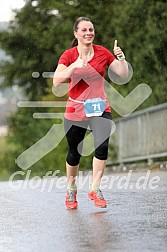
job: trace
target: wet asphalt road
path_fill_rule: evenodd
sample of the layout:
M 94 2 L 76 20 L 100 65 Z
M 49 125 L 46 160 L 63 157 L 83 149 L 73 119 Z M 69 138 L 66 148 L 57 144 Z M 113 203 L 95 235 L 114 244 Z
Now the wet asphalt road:
M 78 189 L 78 198 L 79 206 L 77 210 L 66 210 L 64 202 L 65 189 L 58 189 L 56 183 L 51 187 L 40 185 L 34 189 L 30 188 L 29 184 L 25 184 L 21 186 L 15 182 L 12 186 L 7 182 L 0 182 L 0 252 L 72 252 L 83 251 L 87 252 L 95 251 L 99 252 L 104 251 L 132 252 L 145 251 L 143 252 L 152 251 L 167 252 L 167 172 L 151 172 L 150 178 L 157 176 L 161 179 L 155 184 L 159 185 L 156 189 L 152 189 L 147 185 L 145 189 L 136 189 L 136 182 L 142 175 L 146 175 L 146 171 L 138 173 L 133 173 L 129 182 L 131 189 L 129 187 L 120 189 L 116 182 L 111 188 L 103 189 L 103 193 L 108 203 L 108 207 L 105 209 L 96 208 L 93 203 L 87 197 L 87 190 L 89 182 L 86 182 L 83 189 Z M 114 174 L 111 174 L 120 178 L 128 174 Z

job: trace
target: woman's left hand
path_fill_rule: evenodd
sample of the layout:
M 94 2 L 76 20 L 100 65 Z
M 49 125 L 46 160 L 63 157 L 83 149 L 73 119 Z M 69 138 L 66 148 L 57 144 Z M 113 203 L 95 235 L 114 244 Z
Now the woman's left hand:
M 118 47 L 117 42 L 117 40 L 115 40 L 114 45 L 114 50 L 113 48 L 114 54 L 115 56 L 119 57 L 123 57 L 124 55 L 120 47 Z

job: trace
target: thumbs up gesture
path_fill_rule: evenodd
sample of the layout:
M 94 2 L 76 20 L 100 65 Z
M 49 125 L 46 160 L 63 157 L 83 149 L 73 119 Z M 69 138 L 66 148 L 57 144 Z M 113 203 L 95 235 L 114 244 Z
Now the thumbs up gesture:
M 82 59 L 82 55 L 79 55 L 79 56 L 75 62 L 73 63 L 75 63 L 75 67 L 78 68 L 86 68 L 87 66 L 87 62 L 86 61 Z
M 124 54 L 121 49 L 122 48 L 118 47 L 118 44 L 116 39 L 114 42 L 114 47 L 113 52 L 114 50 L 114 54 L 118 59 L 119 60 L 124 60 L 125 58 Z

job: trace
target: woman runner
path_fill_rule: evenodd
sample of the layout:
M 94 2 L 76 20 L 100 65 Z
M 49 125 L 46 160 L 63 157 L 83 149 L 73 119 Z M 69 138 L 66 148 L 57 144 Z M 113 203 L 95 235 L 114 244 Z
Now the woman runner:
M 106 207 L 107 204 L 100 189 L 100 184 L 105 168 L 108 155 L 108 149 L 109 139 L 111 132 L 111 110 L 104 89 L 106 67 L 108 67 L 117 74 L 122 77 L 128 77 L 128 66 L 121 48 L 117 46 L 117 39 L 114 43 L 114 55 L 104 47 L 100 45 L 93 44 L 95 33 L 93 24 L 89 18 L 85 17 L 79 17 L 74 24 L 74 34 L 75 38 L 72 47 L 64 52 L 61 56 L 58 62 L 58 65 L 54 74 L 53 83 L 56 88 L 68 79 L 68 95 L 69 95 L 64 116 L 64 126 L 69 149 L 68 150 L 66 161 L 66 167 L 68 183 L 65 202 L 67 209 L 74 209 L 78 207 L 78 203 L 76 198 L 77 190 L 75 180 L 79 166 L 79 163 L 82 152 L 82 145 L 85 134 L 88 128 L 93 132 L 95 151 L 93 161 L 93 178 L 90 190 L 88 194 L 88 198 L 94 201 L 95 206 L 100 207 Z

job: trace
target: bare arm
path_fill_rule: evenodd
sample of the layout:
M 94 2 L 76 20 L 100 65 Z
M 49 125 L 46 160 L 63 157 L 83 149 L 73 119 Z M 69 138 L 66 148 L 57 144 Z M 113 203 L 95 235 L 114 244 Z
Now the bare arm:
M 122 60 L 120 61 L 115 59 L 110 65 L 109 68 L 114 72 L 121 77 L 128 77 L 128 73 L 129 73 L 128 69 L 128 65 L 126 61 L 127 60 Z
M 125 57 L 120 47 L 117 46 L 117 40 L 115 40 L 114 45 L 114 55 L 120 60 L 116 60 L 116 59 L 111 63 L 109 67 L 110 67 L 110 69 L 121 77 L 128 77 L 128 73 L 129 73 L 128 69 L 128 65 L 125 59 Z
M 54 74 L 53 81 L 54 86 L 58 86 L 62 83 L 63 83 L 70 77 L 73 72 L 75 68 L 85 68 L 87 64 L 86 63 L 83 59 L 79 56 L 77 60 L 69 66 L 68 67 L 63 64 L 59 64 L 56 69 Z
M 72 73 L 74 69 L 74 67 L 72 63 L 69 67 L 68 67 L 63 64 L 59 64 L 56 69 L 54 74 L 53 81 L 54 86 L 57 86 L 66 81 L 66 79 L 68 79 Z

